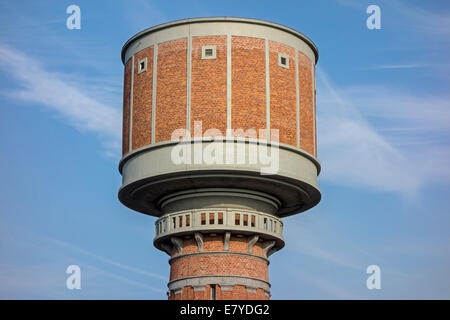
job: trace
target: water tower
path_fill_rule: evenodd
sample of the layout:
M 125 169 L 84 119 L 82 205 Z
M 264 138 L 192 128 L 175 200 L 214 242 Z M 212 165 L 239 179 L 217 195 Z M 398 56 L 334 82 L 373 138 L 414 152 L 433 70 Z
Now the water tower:
M 315 67 L 318 56 L 317 48 L 309 38 L 290 28 L 274 23 L 252 19 L 218 17 L 180 20 L 159 25 L 140 32 L 125 43 L 122 50 L 124 66 L 123 131 L 123 156 L 118 167 L 124 180 L 118 194 L 120 201 L 130 209 L 156 217 L 154 246 L 169 255 L 170 275 L 168 286 L 168 299 L 269 299 L 271 295 L 268 274 L 269 256 L 284 247 L 282 218 L 308 210 L 320 201 L 321 195 L 317 183 L 320 165 L 317 159 L 316 134 Z

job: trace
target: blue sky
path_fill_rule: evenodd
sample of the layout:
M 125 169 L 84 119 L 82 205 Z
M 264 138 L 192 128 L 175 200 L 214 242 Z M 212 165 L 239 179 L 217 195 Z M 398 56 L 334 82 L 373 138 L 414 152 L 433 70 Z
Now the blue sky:
M 123 68 L 119 51 L 126 40 L 141 30 L 167 21 L 191 17 L 232 16 L 264 19 L 291 27 L 309 36 L 318 46 L 320 54 L 317 70 L 318 152 L 323 168 L 319 181 L 323 196 L 320 204 L 306 213 L 284 219 L 286 247 L 271 257 L 269 270 L 273 299 L 373 299 L 450 298 L 450 165 L 450 60 L 450 6 L 448 1 L 220 1 L 3 1 L 0 5 L 0 171 L 0 298 L 75 299 L 164 299 L 169 270 L 168 256 L 153 247 L 154 218 L 133 212 L 119 203 L 117 193 L 121 180 L 119 172 Z M 66 290 L 66 267 L 72 264 L 80 265 L 82 275 L 82 290 Z M 381 267 L 381 290 L 368 290 L 366 268 L 373 263 Z M 68 30 L 66 9 L 71 3 L 81 7 L 81 30 Z M 381 8 L 381 30 L 368 30 L 366 8 L 373 3 Z

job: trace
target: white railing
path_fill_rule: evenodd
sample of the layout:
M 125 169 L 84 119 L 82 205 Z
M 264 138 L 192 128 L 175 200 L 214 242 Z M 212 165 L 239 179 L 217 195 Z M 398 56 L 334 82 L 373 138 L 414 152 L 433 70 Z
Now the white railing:
M 195 209 L 168 214 L 162 217 L 155 222 L 156 229 L 155 238 L 159 238 L 171 234 L 191 231 L 214 230 L 247 231 L 251 232 L 267 234 L 282 238 L 283 224 L 281 220 L 275 216 L 255 211 L 240 209 Z

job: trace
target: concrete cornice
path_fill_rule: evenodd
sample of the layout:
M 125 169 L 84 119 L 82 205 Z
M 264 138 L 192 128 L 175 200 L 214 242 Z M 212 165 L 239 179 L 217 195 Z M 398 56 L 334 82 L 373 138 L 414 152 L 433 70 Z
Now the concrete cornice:
M 204 18 L 194 18 L 178 20 L 173 21 L 161 24 L 144 30 L 138 33 L 132 37 L 124 44 L 122 48 L 121 55 L 122 62 L 125 62 L 125 54 L 127 50 L 131 43 L 144 36 L 154 32 L 168 28 L 186 24 L 198 23 L 217 22 L 235 22 L 253 24 L 265 26 L 275 28 L 289 33 L 297 37 L 306 43 L 311 49 L 314 53 L 315 57 L 315 63 L 317 63 L 319 54 L 318 53 L 318 49 L 312 40 L 303 34 L 293 29 L 280 24 L 275 23 L 263 20 L 247 18 L 229 17 L 206 17 Z

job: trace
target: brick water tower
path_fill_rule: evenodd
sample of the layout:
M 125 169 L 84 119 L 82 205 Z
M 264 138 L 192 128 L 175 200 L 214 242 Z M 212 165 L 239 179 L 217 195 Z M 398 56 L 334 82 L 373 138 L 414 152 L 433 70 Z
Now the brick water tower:
M 168 286 L 169 299 L 269 299 L 271 295 L 268 274 L 269 256 L 284 246 L 282 218 L 303 212 L 316 205 L 322 197 L 316 181 L 321 167 L 317 159 L 316 135 L 315 66 L 318 56 L 317 48 L 309 38 L 290 28 L 274 23 L 252 19 L 218 17 L 180 20 L 159 25 L 140 32 L 125 43 L 122 50 L 122 59 L 125 65 L 123 111 L 123 156 L 118 167 L 123 178 L 119 200 L 130 209 L 156 217 L 154 246 L 169 255 L 170 275 Z

